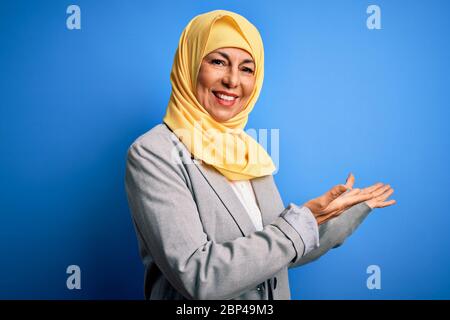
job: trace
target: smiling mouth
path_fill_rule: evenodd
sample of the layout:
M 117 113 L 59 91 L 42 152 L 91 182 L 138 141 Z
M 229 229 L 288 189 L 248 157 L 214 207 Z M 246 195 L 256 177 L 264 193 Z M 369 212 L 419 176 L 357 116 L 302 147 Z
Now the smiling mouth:
M 223 93 L 215 91 L 213 91 L 213 93 L 215 97 L 219 104 L 226 106 L 230 106 L 234 105 L 234 104 L 239 97 L 237 96 L 235 96 L 227 95 Z

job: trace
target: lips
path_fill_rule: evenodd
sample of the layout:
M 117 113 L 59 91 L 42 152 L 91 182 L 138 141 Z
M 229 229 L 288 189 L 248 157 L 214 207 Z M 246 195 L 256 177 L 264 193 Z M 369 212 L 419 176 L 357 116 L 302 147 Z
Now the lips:
M 230 106 L 234 105 L 234 104 L 238 98 L 239 97 L 235 94 L 223 91 L 213 91 L 213 93 L 215 97 L 217 102 L 222 105 L 226 106 Z

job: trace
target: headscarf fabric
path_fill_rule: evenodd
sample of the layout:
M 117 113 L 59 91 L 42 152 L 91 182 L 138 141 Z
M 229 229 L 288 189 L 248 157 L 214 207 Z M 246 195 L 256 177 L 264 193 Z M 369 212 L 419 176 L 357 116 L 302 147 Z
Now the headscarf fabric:
M 264 54 L 263 43 L 258 30 L 246 19 L 240 15 L 226 10 L 215 10 L 194 17 L 183 30 L 175 55 L 170 78 L 172 86 L 172 91 L 166 112 L 163 121 L 178 137 L 197 160 L 201 160 L 214 167 L 229 180 L 246 180 L 272 174 L 275 170 L 275 166 L 271 158 L 263 147 L 252 137 L 243 130 L 248 120 L 248 115 L 252 110 L 259 96 L 263 81 L 264 73 Z M 198 101 L 195 95 L 197 79 L 202 60 L 208 54 L 217 48 L 232 47 L 243 49 L 250 53 L 255 62 L 255 84 L 252 94 L 244 108 L 232 118 L 224 122 L 218 122 L 210 115 Z

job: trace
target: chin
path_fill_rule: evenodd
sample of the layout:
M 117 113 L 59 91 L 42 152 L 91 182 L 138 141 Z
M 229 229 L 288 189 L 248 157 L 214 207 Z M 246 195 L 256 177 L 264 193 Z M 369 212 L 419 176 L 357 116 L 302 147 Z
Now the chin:
M 212 116 L 216 121 L 223 122 L 227 121 L 237 115 L 241 109 L 239 108 L 241 107 L 235 107 L 232 109 L 227 108 L 222 106 L 219 106 L 215 108 L 215 109 Z
M 231 120 L 231 116 L 213 116 L 214 120 L 221 123 L 228 121 L 230 118 Z
M 220 111 L 213 114 L 213 117 L 216 121 L 221 122 L 225 122 L 232 118 L 236 115 L 236 111 L 224 110 L 221 113 Z
M 225 122 L 232 118 L 239 113 L 242 108 L 242 104 L 241 103 L 237 106 L 229 107 L 218 104 L 217 104 L 213 101 L 209 102 L 211 103 L 206 103 L 205 106 L 206 111 L 210 114 L 213 119 L 218 122 Z

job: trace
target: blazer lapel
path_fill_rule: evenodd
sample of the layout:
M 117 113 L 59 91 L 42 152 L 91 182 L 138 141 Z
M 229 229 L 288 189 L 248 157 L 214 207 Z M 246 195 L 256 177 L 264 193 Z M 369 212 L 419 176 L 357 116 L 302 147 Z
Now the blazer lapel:
M 276 188 L 273 181 L 273 176 L 268 175 L 266 176 L 258 177 L 250 180 L 253 188 L 258 205 L 262 215 L 263 225 L 264 226 L 273 222 L 273 221 L 281 212 L 277 212 L 276 201 L 278 199 L 274 199 L 274 194 L 273 189 Z
M 231 215 L 239 227 L 241 231 L 245 236 L 257 231 L 244 207 L 224 176 L 213 167 L 205 163 L 198 163 L 194 162 L 199 170 L 208 182 L 211 187 L 215 192 Z

